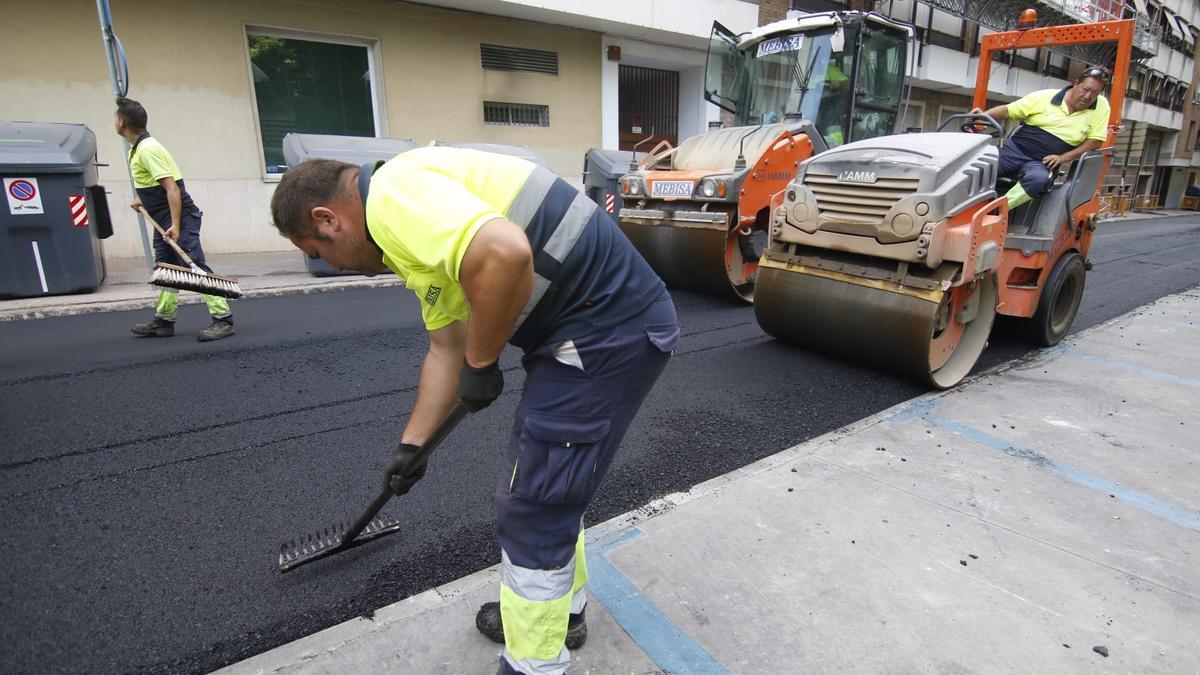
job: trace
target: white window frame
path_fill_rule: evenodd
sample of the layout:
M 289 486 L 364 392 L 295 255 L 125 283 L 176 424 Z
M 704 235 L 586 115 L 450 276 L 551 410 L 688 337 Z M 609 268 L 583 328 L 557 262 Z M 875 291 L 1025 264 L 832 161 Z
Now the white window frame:
M 933 9 L 932 30 L 949 35 L 962 35 L 964 31 L 964 20 L 960 17 L 946 11 L 938 9 Z
M 1164 7 L 1162 8 L 1167 20 L 1166 22 L 1169 30 L 1177 40 L 1183 41 L 1184 37 L 1180 25 L 1177 21 L 1174 12 Z
M 922 128 L 922 131 L 933 131 L 924 129 L 925 101 L 913 101 L 909 100 L 908 109 L 910 112 L 915 111 L 915 115 L 918 122 L 918 126 Z M 897 129 L 897 133 L 904 133 L 908 127 L 901 127 Z M 904 104 L 902 102 L 900 109 L 904 113 Z
M 257 95 L 254 82 L 253 66 L 249 49 L 249 36 L 254 35 L 363 47 L 367 49 L 369 81 L 375 138 L 383 138 L 388 136 L 387 120 L 383 104 L 383 88 L 381 42 L 378 38 L 343 34 L 310 31 L 257 24 L 243 24 L 243 46 L 250 90 L 250 100 L 257 144 L 258 167 L 264 182 L 278 182 L 284 174 L 267 172 L 259 112 L 257 106 Z
M 1182 17 L 1177 14 L 1172 14 L 1171 17 L 1180 30 L 1180 37 L 1187 49 L 1195 51 L 1195 41 L 1187 23 Z
M 936 124 L 940 125 L 950 114 L 964 114 L 969 112 L 972 108 L 969 102 L 965 107 L 959 105 L 939 104 Z M 1000 121 L 1001 125 L 1005 127 L 1005 134 L 1007 136 L 1009 120 Z M 957 131 L 959 128 L 951 126 L 948 131 Z M 985 102 L 985 110 L 988 109 Z
M 943 104 L 939 104 L 938 111 L 938 116 L 936 124 L 940 125 L 949 115 L 956 114 L 963 114 L 968 112 L 972 109 L 969 103 L 965 106 Z

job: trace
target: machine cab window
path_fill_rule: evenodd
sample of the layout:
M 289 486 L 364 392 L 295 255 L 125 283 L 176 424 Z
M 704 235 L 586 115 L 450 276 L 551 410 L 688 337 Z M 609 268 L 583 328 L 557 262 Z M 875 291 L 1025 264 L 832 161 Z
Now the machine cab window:
M 906 53 L 905 37 L 901 32 L 876 28 L 860 29 L 860 23 L 841 24 L 822 29 L 775 35 L 739 48 L 737 36 L 716 22 L 711 36 L 706 76 L 706 99 L 733 114 L 737 127 L 782 122 L 786 116 L 798 116 L 813 123 L 830 148 L 849 141 L 892 133 L 901 99 Z
M 857 140 L 890 134 L 894 128 L 902 96 L 907 48 L 904 37 L 896 33 L 880 29 L 868 29 L 864 36 L 858 58 L 854 103 L 852 139 Z

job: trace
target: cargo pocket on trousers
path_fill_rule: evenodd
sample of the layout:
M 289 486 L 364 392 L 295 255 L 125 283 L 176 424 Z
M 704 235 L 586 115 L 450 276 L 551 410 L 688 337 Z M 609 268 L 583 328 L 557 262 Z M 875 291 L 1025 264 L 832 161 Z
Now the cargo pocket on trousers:
M 510 490 L 513 495 L 536 503 L 547 504 L 576 504 L 585 501 L 595 489 L 594 475 L 604 440 L 609 435 L 610 425 L 609 419 L 580 417 L 530 412 L 524 419 L 517 464 Z

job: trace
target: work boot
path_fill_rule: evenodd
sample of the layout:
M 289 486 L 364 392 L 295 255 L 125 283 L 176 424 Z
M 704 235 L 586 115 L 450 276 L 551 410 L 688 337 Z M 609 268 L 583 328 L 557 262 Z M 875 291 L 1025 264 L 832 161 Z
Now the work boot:
M 234 334 L 233 322 L 230 316 L 225 318 L 214 318 L 212 324 L 201 331 L 197 336 L 198 341 L 203 342 L 218 340 Z
M 479 631 L 493 641 L 499 643 L 504 643 L 504 635 L 499 602 L 489 602 L 482 605 L 476 615 L 476 626 Z M 586 609 L 578 614 L 571 614 L 569 618 L 565 646 L 570 650 L 579 649 L 587 640 L 587 628 L 585 618 Z
M 170 337 L 174 335 L 174 321 L 161 318 L 156 316 L 152 321 L 136 324 L 132 326 L 131 331 L 138 336 L 151 337 Z

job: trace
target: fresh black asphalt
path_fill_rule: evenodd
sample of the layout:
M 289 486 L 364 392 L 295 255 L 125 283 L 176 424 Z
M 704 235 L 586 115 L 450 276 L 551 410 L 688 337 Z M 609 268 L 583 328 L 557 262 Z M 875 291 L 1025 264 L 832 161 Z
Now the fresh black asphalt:
M 4 564 L 0 611 L 0 672 L 206 672 L 497 563 L 491 497 L 522 378 L 516 352 L 505 352 L 506 393 L 491 408 L 468 418 L 433 456 L 427 478 L 409 495 L 386 508 L 405 523 L 401 533 L 284 576 L 275 569 L 278 543 L 356 516 L 380 486 L 380 472 L 410 409 L 426 341 L 413 295 L 395 287 L 237 302 L 236 337 L 201 345 L 192 336 L 208 322 L 200 305 L 184 307 L 174 339 L 137 339 L 127 329 L 149 311 L 0 323 L 0 542 Z M 597 523 L 924 393 L 922 386 L 773 341 L 758 328 L 751 308 L 675 291 L 684 334 L 675 357 L 635 423 L 588 519 Z M 1076 330 L 1102 322 L 1160 297 L 1200 285 L 1200 216 L 1102 224 Z M 981 369 L 1023 356 L 1030 347 L 1002 324 L 981 360 Z

